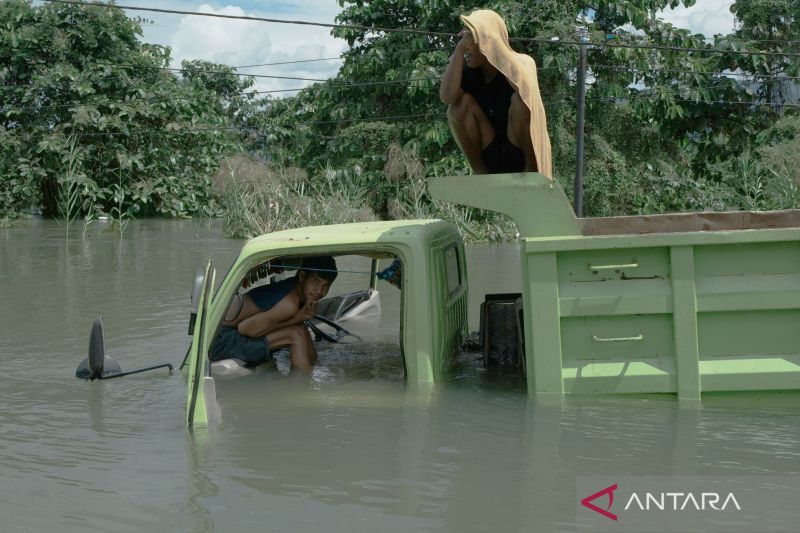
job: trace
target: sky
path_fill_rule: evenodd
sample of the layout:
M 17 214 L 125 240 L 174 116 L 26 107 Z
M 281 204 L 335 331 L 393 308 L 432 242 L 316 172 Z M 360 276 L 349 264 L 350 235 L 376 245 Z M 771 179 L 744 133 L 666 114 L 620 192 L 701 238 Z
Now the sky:
M 662 15 L 663 19 L 678 27 L 687 28 L 697 33 L 701 33 L 707 37 L 712 37 L 716 34 L 727 34 L 733 32 L 734 18 L 730 10 L 733 0 L 698 0 L 691 8 L 680 7 L 674 10 L 666 10 Z
M 333 57 L 339 56 L 347 47 L 345 42 L 331 37 L 329 29 L 316 27 L 135 11 L 128 11 L 128 16 L 139 16 L 153 22 L 143 27 L 145 41 L 171 47 L 175 67 L 184 59 L 201 59 L 233 66 Z M 333 23 L 341 8 L 336 0 L 271 1 L 267 0 L 234 0 L 230 3 L 183 0 L 117 0 L 117 4 L 189 11 Z M 709 37 L 717 33 L 730 33 L 734 21 L 729 9 L 734 0 L 699 0 L 693 7 L 665 11 L 662 16 L 666 21 Z M 325 79 L 334 76 L 340 64 L 338 59 L 287 65 L 240 69 L 240 72 L 291 77 Z M 257 90 L 278 90 L 302 87 L 313 82 L 276 79 L 257 79 Z M 294 92 L 276 93 L 290 95 Z
M 183 59 L 201 59 L 233 66 L 336 57 L 347 48 L 345 41 L 332 38 L 328 28 L 204 17 L 130 11 L 155 22 L 143 27 L 145 41 L 170 46 L 174 60 L 173 66 L 179 66 Z M 234 3 L 213 3 L 181 0 L 117 0 L 123 6 L 129 1 L 134 5 L 210 13 L 333 23 L 341 8 L 335 0 L 273 1 L 239 0 Z M 335 75 L 340 64 L 339 59 L 304 63 L 238 69 L 246 73 L 304 78 L 326 79 Z M 297 80 L 257 79 L 257 89 L 264 90 L 299 88 L 312 83 Z

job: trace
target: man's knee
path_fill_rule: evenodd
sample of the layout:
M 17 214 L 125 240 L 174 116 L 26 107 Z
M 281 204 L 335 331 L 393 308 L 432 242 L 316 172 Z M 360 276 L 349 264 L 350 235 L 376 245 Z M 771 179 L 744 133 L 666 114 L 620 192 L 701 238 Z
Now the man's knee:
M 455 103 L 448 105 L 447 114 L 448 118 L 457 122 L 463 122 L 469 114 L 474 113 L 474 106 L 477 106 L 478 104 L 474 97 L 468 93 L 463 93 L 461 97 Z
M 295 324 L 297 325 L 287 326 L 287 336 L 290 337 L 293 343 L 299 343 L 305 341 L 305 336 L 307 333 L 307 326 L 304 324 Z

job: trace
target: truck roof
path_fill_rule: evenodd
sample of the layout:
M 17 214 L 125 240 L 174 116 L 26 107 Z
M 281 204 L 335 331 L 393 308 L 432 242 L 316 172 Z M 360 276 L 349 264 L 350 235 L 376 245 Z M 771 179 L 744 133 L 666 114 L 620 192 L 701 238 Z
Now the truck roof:
M 340 247 L 345 248 L 351 245 L 357 246 L 376 243 L 417 245 L 430 243 L 442 238 L 451 239 L 459 234 L 453 225 L 437 219 L 379 221 L 305 227 L 269 233 L 250 239 L 243 247 L 242 256 L 274 249 L 306 248 L 310 246 Z

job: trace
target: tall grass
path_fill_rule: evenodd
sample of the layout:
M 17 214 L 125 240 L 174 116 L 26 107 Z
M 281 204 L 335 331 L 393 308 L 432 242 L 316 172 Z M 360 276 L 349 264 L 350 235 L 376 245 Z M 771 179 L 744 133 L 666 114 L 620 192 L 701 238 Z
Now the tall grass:
M 59 221 L 63 223 L 65 230 L 65 238 L 69 239 L 70 228 L 75 219 L 80 215 L 83 204 L 81 190 L 85 180 L 85 176 L 81 171 L 81 162 L 76 143 L 76 137 L 73 133 L 67 140 L 67 149 L 61 172 L 58 177 L 57 207 L 60 216 Z
M 402 148 L 394 143 L 389 148 L 384 172 L 387 180 L 396 184 L 394 199 L 389 202 L 389 214 L 391 219 L 430 219 L 435 218 L 445 220 L 454 224 L 466 242 L 483 241 L 494 242 L 515 239 L 518 233 L 516 226 L 512 219 L 502 214 L 454 204 L 433 199 L 427 189 L 426 168 L 412 150 Z
M 296 227 L 370 221 L 379 218 L 368 206 L 372 186 L 356 169 L 335 169 L 329 166 L 310 178 L 297 168 L 277 168 L 241 155 L 225 162 L 220 172 L 214 181 L 220 192 L 225 213 L 225 233 L 231 237 L 244 238 Z M 516 227 L 511 219 L 500 214 L 433 200 L 428 193 L 423 165 L 412 151 L 391 145 L 383 175 L 394 191 L 387 208 L 390 219 L 443 219 L 455 224 L 466 241 L 499 241 L 513 239 L 517 233 Z
M 769 203 L 769 208 L 776 209 L 800 208 L 800 134 L 790 139 L 780 143 L 763 147 L 758 150 L 758 155 L 765 172 L 765 190 Z
M 240 158 L 227 162 L 223 175 L 217 177 L 216 184 L 222 188 L 221 196 L 225 214 L 225 233 L 232 237 L 245 238 L 290 228 L 374 220 L 375 216 L 370 209 L 364 207 L 368 190 L 359 183 L 358 177 L 352 173 L 326 169 L 321 180 L 316 183 L 309 182 L 302 171 L 292 168 L 277 169 L 256 161 L 244 161 Z

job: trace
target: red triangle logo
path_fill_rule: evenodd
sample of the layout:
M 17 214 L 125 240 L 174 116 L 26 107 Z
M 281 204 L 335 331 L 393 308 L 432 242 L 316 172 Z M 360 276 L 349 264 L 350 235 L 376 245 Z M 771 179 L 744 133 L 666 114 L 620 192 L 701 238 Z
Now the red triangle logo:
M 581 504 L 586 507 L 612 520 L 617 521 L 619 517 L 615 514 L 610 512 L 614 499 L 614 492 L 618 487 L 617 483 L 614 484 L 581 500 Z M 591 502 L 605 495 L 608 495 L 608 506 L 604 509 Z

